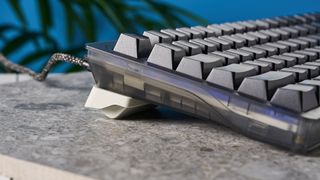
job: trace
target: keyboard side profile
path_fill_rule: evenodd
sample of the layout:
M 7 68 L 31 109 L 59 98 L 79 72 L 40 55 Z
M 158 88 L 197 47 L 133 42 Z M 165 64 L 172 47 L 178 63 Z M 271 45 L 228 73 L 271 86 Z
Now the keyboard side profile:
M 320 72 L 320 27 L 318 14 L 299 15 L 212 25 L 187 28 L 167 29 L 156 31 L 145 31 L 143 35 L 121 34 L 117 42 L 101 43 L 92 43 L 87 45 L 88 52 L 87 56 L 97 87 L 103 89 L 158 105 L 168 106 L 184 113 L 203 119 L 210 119 L 226 126 L 247 136 L 297 152 L 307 152 L 319 146 L 320 114 L 319 102 Z

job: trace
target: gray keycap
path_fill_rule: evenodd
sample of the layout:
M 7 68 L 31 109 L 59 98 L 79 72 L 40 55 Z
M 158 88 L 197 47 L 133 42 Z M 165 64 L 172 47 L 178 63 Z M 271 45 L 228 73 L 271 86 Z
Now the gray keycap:
M 212 68 L 217 67 L 223 66 L 223 58 L 215 56 L 212 56 L 204 54 L 200 54 L 196 55 L 187 57 L 184 57 L 179 64 L 176 70 L 179 72 L 198 78 L 203 79 L 207 78 L 212 69 Z
M 228 26 L 234 29 L 234 33 L 244 33 L 246 30 L 247 29 L 243 26 L 239 24 L 235 23 L 226 23 L 223 25 Z
M 243 47 L 245 44 L 245 40 L 232 36 L 221 36 L 218 38 L 231 42 L 232 44 L 232 48 L 238 49 L 239 48 Z
M 305 80 L 299 83 L 300 84 L 305 85 L 312 86 L 316 88 L 316 93 L 318 101 L 319 104 L 320 102 L 320 81 L 314 80 Z
M 280 29 L 289 33 L 290 33 L 290 38 L 294 38 L 298 37 L 299 33 L 296 29 L 293 29 L 289 27 L 284 27 L 280 28 Z
M 172 43 L 174 45 L 180 47 L 185 50 L 187 56 L 188 54 L 188 56 L 193 55 L 200 54 L 202 51 L 202 49 L 197 45 L 184 40 L 180 40 L 182 41 L 176 41 Z
M 269 40 L 269 36 L 266 35 L 258 32 L 249 32 L 245 34 L 248 35 L 253 36 L 257 38 L 258 38 L 258 43 L 261 44 L 267 43 Z
M 317 98 L 316 94 L 316 90 L 314 87 L 296 84 L 292 84 L 288 85 L 278 89 L 275 94 L 271 100 L 271 103 L 278 106 L 298 112 L 304 112 L 312 109 L 318 106 Z
M 226 51 L 234 54 L 238 54 L 240 57 L 240 61 L 243 62 L 251 60 L 253 60 L 253 55 L 254 57 L 253 53 L 250 53 L 246 51 L 244 51 L 240 49 L 234 50 L 236 49 L 230 49 Z
M 205 38 L 204 40 L 215 43 L 219 44 L 218 49 L 218 50 L 222 51 L 226 50 L 231 49 L 232 45 L 232 43 L 228 41 L 225 41 L 225 40 L 214 37 L 209 37 L 211 38 Z
M 223 57 L 225 60 L 225 65 L 236 63 L 239 63 L 240 59 L 240 57 L 236 55 L 226 52 L 222 52 L 218 51 L 209 53 L 207 54 L 211 55 L 211 54 Z
M 218 25 L 213 25 L 215 24 L 211 25 L 208 25 L 207 28 L 213 30 L 215 32 L 216 36 L 220 36 L 224 34 L 223 33 L 222 29 L 215 27 Z
M 308 78 L 313 78 L 319 75 L 319 67 L 308 65 L 296 65 L 294 66 L 293 67 L 293 68 L 302 69 L 304 69 L 308 71 Z
M 297 39 L 288 39 L 287 41 L 295 43 L 299 45 L 299 49 L 304 49 L 308 47 L 309 47 L 309 43 L 308 42 Z
M 264 62 L 258 61 L 247 61 L 241 64 L 243 64 L 248 65 L 254 67 L 257 72 L 257 74 L 260 74 L 265 73 L 272 70 L 272 68 L 270 64 Z
M 255 23 L 259 25 L 260 29 L 269 29 L 270 28 L 270 24 L 261 20 L 256 20 Z
M 273 19 L 279 22 L 280 26 L 288 26 L 289 24 L 289 22 L 285 19 L 281 17 L 277 17 L 273 18 Z
M 245 46 L 252 46 L 257 44 L 258 38 L 248 35 L 242 34 L 236 34 L 232 36 L 235 36 L 233 37 L 241 38 L 245 40 Z
M 313 61 L 317 59 L 318 55 L 316 52 L 307 51 L 303 50 L 298 50 L 300 51 L 295 51 L 295 53 L 305 55 L 307 56 L 307 61 Z
M 153 46 L 155 45 L 153 44 L 162 43 L 170 43 L 172 42 L 172 38 L 168 35 L 160 32 L 151 30 L 152 31 L 144 31 L 143 35 L 149 38 L 152 45 Z
M 270 36 L 269 40 L 270 42 L 274 42 L 280 40 L 280 34 L 273 32 L 269 30 L 261 30 L 263 31 L 259 31 L 259 32 L 268 36 L 269 38 Z
M 277 48 L 271 47 L 272 46 L 268 46 L 264 44 L 262 45 L 256 45 L 252 47 L 257 48 L 265 51 L 266 52 L 266 56 L 269 56 L 276 55 L 278 51 Z
M 280 36 L 280 40 L 285 40 L 289 39 L 290 35 L 290 33 L 289 32 L 276 28 L 278 29 L 270 29 L 271 32 L 278 33 Z
M 308 78 L 308 71 L 305 69 L 289 68 L 284 68 L 280 70 L 280 71 L 284 72 L 288 72 L 293 74 L 294 77 L 296 82 L 299 82 L 304 80 Z
M 277 41 L 277 43 L 285 45 L 289 47 L 289 52 L 291 52 L 295 51 L 299 49 L 299 45 L 295 43 L 287 41 Z
M 317 59 L 319 59 L 320 57 L 320 49 L 318 48 L 307 48 L 305 49 L 304 50 L 304 51 L 308 51 L 313 52 L 317 54 Z
M 307 37 L 301 37 L 297 38 L 297 39 L 308 42 L 309 43 L 309 47 L 312 47 L 317 45 L 318 43 L 319 42 L 315 39 L 314 39 Z
M 171 44 L 162 43 L 160 44 L 156 44 L 152 50 L 149 57 L 148 58 L 147 62 L 153 64 L 166 68 L 171 69 L 176 69 L 176 68 L 183 57 L 186 55 L 185 50 L 179 47 L 175 46 Z
M 299 36 L 306 36 L 308 33 L 308 29 L 298 25 L 296 26 L 292 26 L 291 28 L 298 30 L 299 34 Z
M 294 82 L 295 81 L 294 77 L 291 73 L 276 71 L 278 72 L 272 71 L 268 72 L 260 75 L 248 77 L 244 79 L 240 86 L 238 90 L 239 93 L 245 94 L 249 96 L 264 100 L 267 100 L 271 99 L 277 88 L 281 87 Z
M 283 53 L 282 55 L 295 58 L 297 59 L 298 64 L 302 64 L 306 62 L 308 59 L 309 58 L 305 55 L 301 54 L 298 54 L 293 52 L 291 53 Z
M 306 36 L 313 39 L 316 39 L 318 43 L 317 45 L 319 45 L 320 43 L 320 35 L 308 35 L 310 36 Z
M 229 27 L 219 25 L 215 24 L 211 24 L 213 25 L 208 25 L 207 27 L 216 31 L 220 31 L 222 33 L 219 35 L 229 35 L 233 34 L 233 29 Z
M 203 53 L 207 53 L 215 51 L 218 49 L 219 44 L 212 42 L 206 41 L 202 39 L 193 39 L 189 41 L 192 42 L 190 43 L 197 44 L 201 48 Z
M 270 64 L 270 65 L 272 68 L 272 70 L 278 70 L 284 68 L 285 65 L 283 61 L 275 59 L 269 58 L 261 58 L 254 61 L 257 61 L 262 62 Z
M 164 29 L 159 32 L 161 32 L 170 36 L 174 41 L 183 40 L 188 40 L 188 36 L 184 33 L 182 33 L 173 29 Z
M 275 28 L 279 27 L 279 22 L 269 18 L 265 18 L 264 20 L 263 18 L 263 21 L 269 24 L 271 28 Z
M 246 26 L 246 31 L 253 31 L 257 30 L 257 25 L 253 23 L 252 23 L 249 21 L 240 21 L 242 22 L 237 22 L 240 24 L 244 26 L 245 28 Z
M 309 24 L 302 24 L 301 26 L 308 29 L 310 35 L 311 34 L 315 34 L 317 32 L 317 28 Z
M 191 29 L 195 30 L 200 32 L 204 38 L 207 37 L 211 37 L 216 36 L 216 32 L 213 30 L 206 27 L 200 26 L 194 26 L 196 27 L 191 27 Z
M 271 56 L 270 58 L 280 60 L 284 62 L 286 68 L 287 67 L 291 67 L 297 64 L 297 60 L 296 58 L 280 55 L 273 55 L 275 56 Z
M 190 28 L 182 27 L 184 28 L 177 28 L 176 30 L 183 33 L 187 35 L 189 39 L 202 38 L 202 34 L 198 31 L 194 30 Z
M 261 57 L 266 57 L 266 51 L 264 50 L 252 47 L 242 47 L 244 48 L 240 48 L 240 49 L 254 54 L 254 59 L 263 58 Z
M 122 33 L 118 39 L 116 44 L 113 50 L 116 52 L 135 58 L 143 58 L 148 56 L 151 51 L 152 47 L 152 46 L 149 39 L 147 37 L 133 34 L 124 34 Z
M 256 74 L 256 70 L 253 67 L 242 64 L 232 64 L 230 65 L 213 69 L 206 80 L 207 81 L 216 85 L 218 85 L 232 90 L 236 90 L 241 83 L 242 81 L 245 77 L 252 76 Z
M 281 54 L 289 51 L 289 46 L 285 45 L 275 42 L 273 43 L 267 43 L 264 45 L 270 46 L 276 48 L 277 48 L 277 54 Z

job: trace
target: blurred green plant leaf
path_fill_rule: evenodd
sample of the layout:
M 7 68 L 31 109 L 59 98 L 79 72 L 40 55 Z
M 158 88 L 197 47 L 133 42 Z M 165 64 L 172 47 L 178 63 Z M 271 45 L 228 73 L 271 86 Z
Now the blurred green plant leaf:
M 79 35 L 87 41 L 97 41 L 97 31 L 101 27 L 98 23 L 97 18 L 104 18 L 107 23 L 108 21 L 117 32 L 130 32 L 137 33 L 143 30 L 148 29 L 174 28 L 180 26 L 188 26 L 190 21 L 202 24 L 207 24 L 206 20 L 186 10 L 168 3 L 152 0 L 131 1 L 127 0 L 61 0 L 57 1 L 47 0 L 35 0 L 39 17 L 39 30 L 32 29 L 27 26 L 27 14 L 29 10 L 22 7 L 21 0 L 7 0 L 8 5 L 12 10 L 21 24 L 20 27 L 9 23 L 0 25 L 0 40 L 3 45 L 0 49 L 4 55 L 9 57 L 22 49 L 31 42 L 34 46 L 34 50 L 20 58 L 20 63 L 27 66 L 41 60 L 47 58 L 52 54 L 56 52 L 64 52 L 74 54 L 83 54 L 85 50 L 82 42 L 76 41 Z M 53 9 L 52 3 L 60 3 L 57 7 L 62 9 L 65 25 L 65 34 L 69 43 L 66 47 L 57 40 L 53 38 L 50 30 L 61 23 L 55 24 L 62 21 L 57 20 L 55 14 L 62 11 L 58 9 Z M 66 71 L 71 72 L 80 70 L 81 68 L 74 66 L 69 66 Z M 7 37 L 8 31 L 11 35 Z M 11 36 L 14 31 L 15 36 Z M 0 71 L 4 69 L 0 67 Z M 102 21 L 99 19 L 99 23 Z

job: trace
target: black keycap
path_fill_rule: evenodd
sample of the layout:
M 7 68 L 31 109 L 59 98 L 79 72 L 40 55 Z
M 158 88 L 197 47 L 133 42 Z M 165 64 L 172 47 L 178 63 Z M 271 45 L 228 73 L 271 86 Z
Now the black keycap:
M 186 54 L 185 50 L 179 47 L 175 46 L 171 44 L 162 43 L 160 44 L 156 44 L 152 50 L 149 57 L 148 58 L 147 62 L 153 64 L 166 68 L 171 69 L 176 69 L 176 68 L 181 60 Z
M 202 34 L 198 31 L 194 30 L 190 28 L 182 27 L 184 28 L 177 28 L 176 30 L 187 35 L 189 39 L 202 38 Z
M 227 52 L 239 55 L 240 57 L 240 61 L 243 62 L 251 60 L 253 60 L 253 55 L 254 57 L 253 53 L 250 53 L 246 51 L 244 51 L 240 49 L 234 50 L 236 49 L 231 49 L 227 50 Z
M 275 59 L 269 58 L 261 58 L 254 61 L 257 61 L 262 62 L 270 64 L 270 65 L 272 68 L 272 70 L 278 70 L 284 68 L 285 65 L 283 61 Z
M 184 40 L 180 40 L 182 41 L 176 41 L 172 43 L 174 45 L 180 47 L 186 51 L 186 55 L 191 56 L 189 55 L 193 55 L 200 54 L 202 51 L 202 49 L 197 45 Z
M 183 40 L 188 40 L 188 38 L 187 34 L 183 33 L 180 32 L 173 29 L 164 29 L 159 32 L 161 32 L 170 36 L 174 41 Z
M 251 66 L 255 68 L 257 72 L 257 74 L 261 74 L 272 70 L 272 66 L 269 64 L 264 62 L 258 61 L 247 61 L 245 62 L 241 64 L 243 64 Z
M 113 50 L 116 52 L 135 58 L 142 58 L 146 57 L 150 54 L 152 47 L 152 46 L 148 37 L 132 34 L 124 34 L 122 33 L 118 39 L 116 44 Z
M 299 36 L 306 36 L 308 33 L 308 29 L 298 25 L 296 26 L 292 26 L 291 28 L 298 30 L 299 34 Z
M 203 53 L 207 53 L 215 51 L 218 49 L 219 44 L 212 42 L 206 41 L 202 39 L 193 39 L 189 41 L 192 42 L 190 43 L 197 44 L 201 48 Z
M 318 106 L 317 98 L 316 93 L 316 89 L 314 88 L 315 87 L 296 84 L 292 84 L 288 85 L 278 89 L 273 97 L 272 96 L 271 102 L 272 104 L 283 107 L 284 108 L 292 110 L 296 112 L 304 112 L 312 109 Z
M 155 45 L 153 44 L 162 43 L 170 43 L 172 42 L 172 38 L 168 35 L 160 32 L 151 30 L 152 31 L 146 31 L 142 34 L 145 36 L 149 38 L 152 45 L 153 46 Z
M 299 82 L 304 80 L 308 78 L 308 71 L 305 69 L 289 68 L 284 68 L 280 70 L 280 71 L 284 72 L 288 72 L 292 73 L 294 77 L 296 82 Z
M 199 54 L 193 56 L 185 57 L 182 59 L 177 68 L 176 71 L 195 77 L 201 79 L 206 79 L 209 74 L 214 67 L 219 67 L 223 65 L 223 59 L 219 57 L 215 56 L 208 55 L 204 54 Z
M 213 69 L 206 80 L 207 81 L 216 85 L 218 85 L 232 90 L 236 90 L 241 83 L 242 81 L 245 77 L 252 76 L 256 74 L 256 70 L 253 67 L 242 64 L 232 64 L 230 65 Z
M 295 81 L 294 77 L 291 73 L 276 71 L 278 72 L 272 71 L 268 72 L 260 75 L 248 77 L 244 79 L 240 86 L 238 90 L 239 93 L 245 94 L 249 96 L 264 100 L 267 100 L 271 99 L 277 88 L 281 87 L 294 82 Z

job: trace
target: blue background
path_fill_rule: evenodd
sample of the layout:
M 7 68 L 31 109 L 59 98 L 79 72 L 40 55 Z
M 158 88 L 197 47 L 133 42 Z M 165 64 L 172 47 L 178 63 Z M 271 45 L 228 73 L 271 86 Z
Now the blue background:
M 320 0 L 245 0 L 215 0 L 211 1 L 197 0 L 176 0 L 178 1 L 163 0 L 170 3 L 186 9 L 206 19 L 212 23 L 221 23 L 229 21 L 233 21 L 253 19 L 285 15 L 291 15 L 291 14 L 320 11 Z M 63 10 L 59 5 L 58 1 L 52 0 L 52 8 L 55 12 L 54 28 L 50 32 L 58 41 L 62 45 L 67 45 L 66 38 L 63 33 L 65 28 L 64 25 L 62 12 Z M 27 13 L 28 21 L 30 28 L 39 29 L 39 18 L 37 14 L 36 6 L 34 0 L 25 0 L 21 2 Z M 100 21 L 101 27 L 98 33 L 98 41 L 104 41 L 113 40 L 117 38 L 118 34 L 106 21 Z M 19 24 L 19 22 L 5 1 L 1 0 L 0 3 L 0 24 L 8 22 Z M 30 51 L 31 46 L 24 49 L 23 51 L 16 54 L 10 58 L 15 61 L 18 61 L 20 56 L 25 52 Z M 86 43 L 83 37 L 79 36 L 76 43 Z M 56 68 L 56 72 L 63 71 L 64 67 Z M 41 64 L 37 63 L 32 66 L 35 67 Z M 98 17 L 97 21 L 99 21 Z

